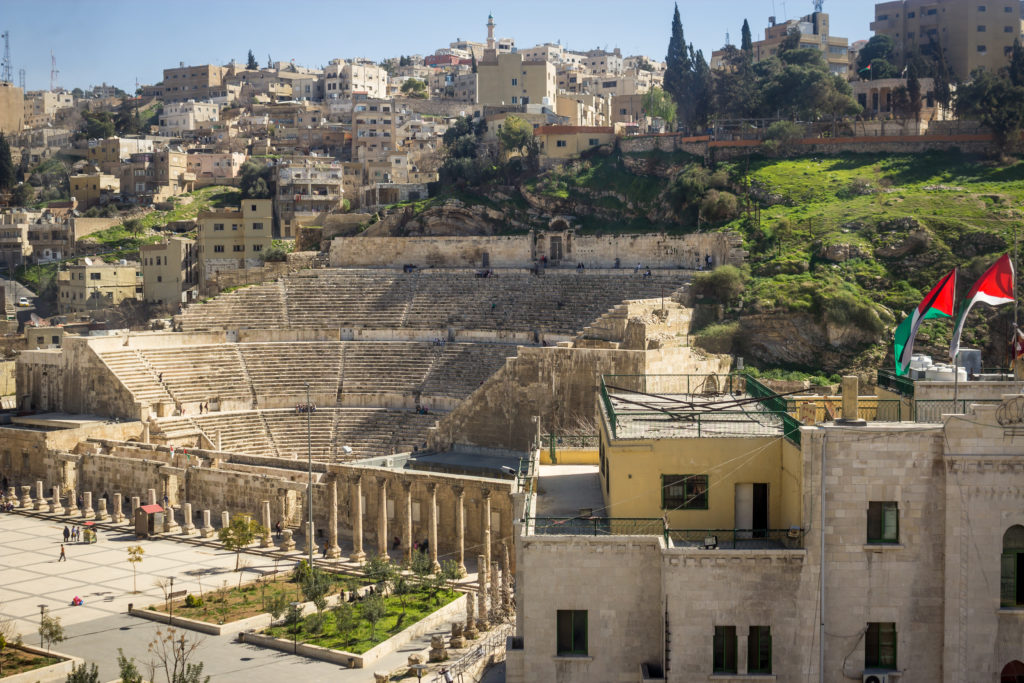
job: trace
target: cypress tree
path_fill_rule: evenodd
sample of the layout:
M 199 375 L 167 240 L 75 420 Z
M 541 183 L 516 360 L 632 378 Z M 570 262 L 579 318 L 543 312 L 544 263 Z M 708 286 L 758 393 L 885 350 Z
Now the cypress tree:
M 678 5 L 676 3 L 672 22 L 671 35 L 666 58 L 666 70 L 663 82 L 663 88 L 672 98 L 676 103 L 680 114 L 679 118 L 681 124 L 686 125 L 690 123 L 691 117 L 687 115 L 686 96 L 692 68 L 684 38 Z
M 741 50 L 750 53 L 752 52 L 752 40 L 750 28 L 747 19 L 744 19 L 741 31 Z
M 9 145 L 5 136 L 0 132 L 0 190 L 6 190 L 12 188 L 15 184 L 15 170 L 13 164 Z

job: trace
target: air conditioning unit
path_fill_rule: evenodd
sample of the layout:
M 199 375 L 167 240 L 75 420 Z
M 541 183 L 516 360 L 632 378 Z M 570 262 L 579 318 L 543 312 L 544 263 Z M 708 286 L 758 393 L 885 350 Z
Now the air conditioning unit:
M 865 671 L 862 676 L 862 683 L 897 683 L 900 677 L 899 672 L 893 671 Z

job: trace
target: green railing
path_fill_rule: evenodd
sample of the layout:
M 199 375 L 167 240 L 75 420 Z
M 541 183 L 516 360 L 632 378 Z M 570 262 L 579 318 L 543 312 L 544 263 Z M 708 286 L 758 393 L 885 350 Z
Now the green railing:
M 533 520 L 533 529 L 535 534 L 552 535 L 581 535 L 594 536 L 617 535 L 655 535 L 665 537 L 665 524 L 662 518 L 620 518 L 575 516 L 577 517 L 539 517 Z
M 999 404 L 1001 399 L 959 399 L 955 401 L 951 399 L 943 399 L 941 400 L 916 400 L 914 403 L 915 421 L 919 423 L 940 423 L 942 414 L 966 414 L 972 404 Z
M 877 381 L 878 385 L 902 395 L 910 397 L 914 396 L 914 381 L 908 377 L 896 375 L 894 372 L 886 370 L 877 370 Z
M 616 415 L 608 394 L 604 376 L 602 376 L 600 389 L 601 395 L 605 410 L 605 413 L 608 419 L 612 438 L 617 438 L 617 434 Z
M 762 404 L 771 411 L 782 412 L 783 435 L 799 447 L 801 444 L 800 421 L 789 414 L 787 402 L 784 398 L 779 397 L 776 393 L 754 378 L 746 376 L 746 389 L 748 394 L 761 400 Z
M 602 376 L 602 387 L 606 386 L 614 393 L 618 391 L 648 394 L 683 394 L 690 395 L 713 394 L 746 394 L 746 376 L 737 374 L 713 374 L 634 374 L 630 375 L 612 374 Z
M 706 548 L 729 549 L 802 549 L 804 545 L 804 530 L 797 528 L 789 529 L 668 529 L 668 535 L 674 545 Z

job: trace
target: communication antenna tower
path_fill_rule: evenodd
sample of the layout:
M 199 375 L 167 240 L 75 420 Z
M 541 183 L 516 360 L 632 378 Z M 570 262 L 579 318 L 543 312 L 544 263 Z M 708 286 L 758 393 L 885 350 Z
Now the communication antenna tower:
M 58 87 L 57 83 L 58 83 L 59 72 L 56 67 L 56 59 L 51 48 L 51 64 L 50 87 L 50 92 L 56 92 Z
M 729 45 L 731 44 L 729 31 L 728 33 L 728 30 L 725 35 L 725 45 Z
M 9 40 L 9 31 L 5 31 L 1 34 L 4 41 L 4 50 L 2 62 L 0 62 L 0 81 L 12 82 L 11 62 Z
M 26 72 L 24 68 L 19 68 L 19 86 L 22 91 L 25 91 L 25 80 Z
M 822 12 L 823 4 L 824 4 L 824 0 L 814 0 L 814 10 L 817 14 L 818 13 Z

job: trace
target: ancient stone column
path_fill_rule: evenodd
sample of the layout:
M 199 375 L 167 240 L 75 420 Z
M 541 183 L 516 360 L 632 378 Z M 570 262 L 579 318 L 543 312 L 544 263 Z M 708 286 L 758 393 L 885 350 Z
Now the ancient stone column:
M 478 630 L 485 631 L 489 629 L 488 617 L 488 602 L 487 598 L 488 590 L 488 576 L 489 564 L 487 563 L 485 555 L 477 555 L 478 578 L 477 607 L 477 612 Z
M 230 515 L 228 511 L 222 511 L 221 518 L 221 528 L 226 528 L 230 526 Z
M 83 507 L 81 511 L 81 517 L 84 519 L 91 519 L 94 515 L 94 510 L 92 506 L 92 491 L 83 492 Z
M 185 535 L 190 535 L 194 534 L 196 530 L 193 521 L 193 511 L 191 503 L 183 503 L 183 519 L 181 527 L 181 532 Z
M 490 567 L 491 559 L 491 523 L 490 490 L 484 489 L 482 497 L 482 513 L 483 517 L 482 524 L 482 549 L 485 557 L 484 572 Z
M 31 491 L 31 487 L 28 485 L 21 485 L 21 491 L 22 493 L 20 503 L 20 507 L 24 509 L 30 508 L 32 506 Z
M 456 535 L 456 550 L 458 567 L 462 575 L 466 575 L 465 556 L 465 526 L 464 503 L 464 488 L 461 486 L 456 486 L 452 488 L 456 496 L 455 513 Z
M 511 614 L 512 610 L 512 600 L 513 590 L 509 549 L 507 543 L 502 543 L 503 556 L 502 579 L 502 596 L 503 608 L 506 614 Z
M 271 515 L 270 510 L 270 500 L 263 500 L 261 503 L 261 514 L 262 518 L 261 523 L 264 528 L 265 532 L 261 539 L 260 546 L 262 548 L 272 547 Z
M 855 420 L 859 418 L 859 382 L 858 377 L 854 375 L 842 377 L 842 415 L 845 420 Z
M 46 504 L 44 493 L 44 488 L 42 480 L 37 480 L 36 485 L 36 495 L 34 505 L 34 509 L 38 511 L 43 509 Z
M 307 521 L 303 526 L 305 531 L 304 548 L 303 547 L 304 552 L 308 554 L 312 548 L 314 554 L 317 550 L 313 524 Z
M 203 509 L 202 514 L 203 522 L 200 531 L 201 538 L 211 538 L 214 534 L 214 530 L 211 523 L 211 513 L 209 509 Z
M 16 487 L 12 486 L 9 486 L 6 493 L 7 495 L 7 499 L 12 502 L 16 501 L 17 495 Z
M 402 486 L 404 495 L 403 506 L 404 525 L 403 554 L 407 563 L 411 563 L 412 559 L 413 545 L 413 527 L 412 506 L 411 481 L 403 481 Z
M 96 513 L 96 517 L 97 521 L 103 521 L 107 520 L 108 516 L 107 509 L 107 498 L 99 498 L 97 504 L 98 507 Z
M 293 539 L 293 531 L 290 529 L 283 529 L 281 536 L 281 540 L 279 544 L 279 548 L 284 551 L 291 551 L 295 549 L 296 545 Z
M 437 537 L 437 502 L 436 483 L 429 483 L 427 487 L 428 491 L 428 540 L 430 560 L 434 571 L 438 571 L 440 567 L 438 560 Z
M 113 495 L 112 512 L 112 521 L 115 523 L 121 523 L 124 519 L 122 507 L 122 493 L 116 493 Z
M 157 504 L 157 495 L 156 490 L 151 488 L 147 490 L 147 505 L 153 505 Z
M 128 521 L 129 525 L 134 525 L 134 520 L 135 514 L 139 507 L 141 507 L 141 499 L 136 496 L 131 497 L 131 502 L 130 515 Z
M 365 553 L 363 550 L 363 514 L 361 476 L 356 476 L 352 478 L 353 488 L 352 499 L 353 529 L 353 552 L 350 559 L 361 564 L 365 559 Z
M 67 495 L 68 501 L 65 512 L 69 516 L 76 515 L 79 511 L 77 501 L 76 490 L 72 488 L 69 491 Z
M 490 616 L 492 623 L 496 623 L 500 617 L 501 600 L 500 599 L 500 580 L 499 564 L 496 560 L 491 562 L 490 571 L 490 588 L 489 592 Z
M 50 514 L 62 514 L 64 510 L 61 504 L 60 489 L 58 486 L 52 486 L 52 497 L 49 509 Z M 23 501 L 22 507 L 25 507 L 24 500 Z
M 377 537 L 378 555 L 384 559 L 388 559 L 388 553 L 387 549 L 389 540 L 388 535 L 387 508 L 387 479 L 380 479 L 378 482 L 379 493 L 378 516 L 378 530 Z
M 164 533 L 177 533 L 181 531 L 181 527 L 177 523 L 175 519 L 175 513 L 173 507 L 168 506 L 165 510 L 164 517 Z
M 463 634 L 466 638 L 471 640 L 477 638 L 478 632 L 476 626 L 475 609 L 475 595 L 471 592 L 466 592 L 466 619 L 465 626 L 463 630 Z
M 329 559 L 338 559 L 341 555 L 341 551 L 338 541 L 338 498 L 337 481 L 336 477 L 332 477 L 329 486 L 330 501 L 328 539 L 328 546 L 326 556 Z
M 464 626 L 461 622 L 453 622 L 451 625 L 451 635 L 449 641 L 449 646 L 454 649 L 460 649 L 465 647 Z

